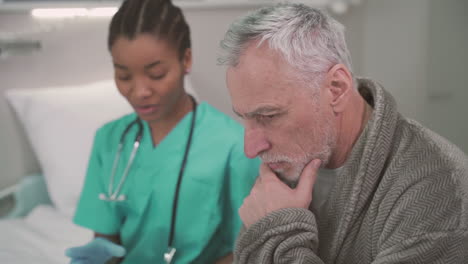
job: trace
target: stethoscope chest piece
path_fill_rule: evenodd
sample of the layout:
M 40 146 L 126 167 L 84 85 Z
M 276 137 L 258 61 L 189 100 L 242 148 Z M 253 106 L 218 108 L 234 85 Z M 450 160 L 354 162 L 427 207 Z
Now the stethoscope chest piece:
M 164 252 L 164 259 L 167 264 L 170 264 L 171 263 L 174 256 L 176 252 L 176 249 L 172 247 L 169 247 L 166 252 L 165 254 Z
M 140 142 L 142 137 L 143 127 L 140 119 L 137 118 L 127 126 L 124 131 L 122 135 L 118 146 L 117 151 L 113 164 L 109 183 L 108 188 L 108 194 L 100 193 L 98 197 L 100 200 L 112 202 L 124 202 L 127 198 L 126 196 L 120 193 L 122 187 L 128 175 L 130 169 L 133 163 L 135 157 L 140 146 Z M 119 183 L 117 187 L 114 191 L 114 182 L 117 168 L 119 163 L 123 148 L 125 137 L 128 132 L 134 124 L 138 124 L 138 130 L 137 135 L 134 142 L 132 151 Z

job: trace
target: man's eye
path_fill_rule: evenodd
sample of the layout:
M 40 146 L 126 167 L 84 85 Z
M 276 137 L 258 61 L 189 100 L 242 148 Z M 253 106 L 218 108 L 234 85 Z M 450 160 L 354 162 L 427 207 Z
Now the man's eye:
M 257 119 L 262 122 L 267 122 L 272 120 L 278 115 L 274 114 L 270 114 L 272 115 L 261 115 L 257 116 Z

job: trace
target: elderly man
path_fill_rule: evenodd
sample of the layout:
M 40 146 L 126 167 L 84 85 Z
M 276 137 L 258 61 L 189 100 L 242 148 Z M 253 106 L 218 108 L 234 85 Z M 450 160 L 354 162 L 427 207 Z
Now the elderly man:
M 233 109 L 245 122 L 245 152 L 248 157 L 260 157 L 263 161 L 258 180 L 239 211 L 246 229 L 239 235 L 235 251 L 235 263 L 468 263 L 468 162 L 465 154 L 446 140 L 414 121 L 399 115 L 393 97 L 377 83 L 368 79 L 353 78 L 349 53 L 345 41 L 343 26 L 322 11 L 298 4 L 279 4 L 258 10 L 234 22 L 221 43 L 224 53 L 219 61 L 227 66 L 227 84 L 232 99 Z

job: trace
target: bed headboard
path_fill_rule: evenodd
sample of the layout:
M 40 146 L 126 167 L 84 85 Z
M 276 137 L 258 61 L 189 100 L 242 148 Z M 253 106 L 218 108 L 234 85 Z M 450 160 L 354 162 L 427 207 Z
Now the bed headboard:
M 28 35 L 28 38 L 35 39 L 41 42 L 42 50 L 24 55 L 13 56 L 0 59 L 0 119 L 1 123 L 0 136 L 0 190 L 17 183 L 20 178 L 28 174 L 39 171 L 38 163 L 33 153 L 22 128 L 12 109 L 8 104 L 4 96 L 6 90 L 22 88 L 34 88 L 56 86 L 79 85 L 111 77 L 112 73 L 111 61 L 105 47 L 108 18 L 100 18 L 91 22 L 86 20 L 74 22 L 59 30 Z M 0 18 L 0 33 L 6 29 L 10 32 L 24 30 L 24 28 L 36 28 L 42 25 L 40 21 L 34 20 L 23 14 L 2 14 Z M 75 42 L 76 36 L 86 36 L 87 40 Z

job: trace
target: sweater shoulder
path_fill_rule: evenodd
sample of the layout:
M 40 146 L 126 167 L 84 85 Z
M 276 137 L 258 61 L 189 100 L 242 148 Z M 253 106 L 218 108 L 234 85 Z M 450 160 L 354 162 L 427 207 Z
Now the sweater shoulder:
M 379 190 L 382 200 L 380 205 L 382 216 L 386 217 L 386 227 L 404 234 L 412 234 L 428 232 L 441 232 L 468 229 L 468 164 L 466 155 L 457 147 L 446 139 L 415 121 L 409 119 L 401 118 L 398 122 L 393 146 Z

